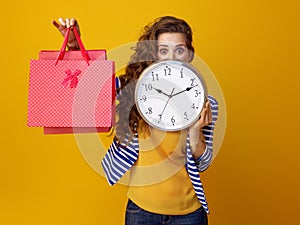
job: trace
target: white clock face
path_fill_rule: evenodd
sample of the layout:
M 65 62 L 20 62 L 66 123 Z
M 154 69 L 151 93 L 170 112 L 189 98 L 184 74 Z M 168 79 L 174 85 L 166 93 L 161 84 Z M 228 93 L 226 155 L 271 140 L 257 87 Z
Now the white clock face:
M 204 81 L 197 70 L 189 64 L 177 61 L 161 61 L 151 65 L 143 71 L 137 83 L 135 93 L 135 97 L 137 108 L 142 117 L 149 125 L 162 130 L 171 131 L 176 131 L 184 129 L 190 126 L 199 119 L 201 111 L 205 103 L 207 94 L 206 86 Z

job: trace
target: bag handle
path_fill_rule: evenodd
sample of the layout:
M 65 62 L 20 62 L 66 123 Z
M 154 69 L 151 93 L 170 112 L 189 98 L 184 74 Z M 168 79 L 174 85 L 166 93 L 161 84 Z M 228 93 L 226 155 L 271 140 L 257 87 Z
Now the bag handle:
M 79 34 L 78 35 L 77 29 L 73 27 L 68 27 L 66 31 L 64 41 L 59 53 L 59 54 L 56 60 L 55 65 L 57 65 L 58 61 L 59 60 L 63 60 L 66 48 L 68 41 L 68 37 L 71 29 L 72 30 L 73 30 L 75 37 L 79 45 L 80 49 L 81 52 L 83 57 L 89 66 L 89 62 L 90 58 L 84 46 Z

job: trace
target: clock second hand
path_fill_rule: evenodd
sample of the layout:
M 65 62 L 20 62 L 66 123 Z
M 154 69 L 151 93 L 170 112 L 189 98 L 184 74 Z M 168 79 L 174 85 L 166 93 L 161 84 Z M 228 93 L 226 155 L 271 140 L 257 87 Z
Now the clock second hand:
M 161 121 L 162 117 L 162 116 L 165 110 L 167 105 L 168 105 L 168 103 L 172 96 L 173 97 L 173 95 L 172 95 L 174 90 L 176 89 L 174 88 L 173 88 L 171 93 L 172 94 L 168 95 L 168 99 L 163 109 L 162 113 L 158 115 L 160 118 Z

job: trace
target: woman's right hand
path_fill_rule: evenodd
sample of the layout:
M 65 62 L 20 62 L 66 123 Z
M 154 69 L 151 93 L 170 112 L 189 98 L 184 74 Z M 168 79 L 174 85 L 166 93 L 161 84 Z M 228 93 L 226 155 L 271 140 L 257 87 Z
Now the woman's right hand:
M 59 17 L 58 22 L 54 20 L 53 19 L 52 23 L 59 31 L 63 36 L 65 36 L 67 29 L 67 28 L 72 27 L 78 31 L 78 32 L 80 36 L 80 31 L 78 23 L 76 20 L 77 19 L 71 18 L 72 19 L 66 18 L 65 20 Z M 67 46 L 69 50 L 77 50 L 79 49 L 79 45 L 73 31 L 71 29 L 69 34 Z

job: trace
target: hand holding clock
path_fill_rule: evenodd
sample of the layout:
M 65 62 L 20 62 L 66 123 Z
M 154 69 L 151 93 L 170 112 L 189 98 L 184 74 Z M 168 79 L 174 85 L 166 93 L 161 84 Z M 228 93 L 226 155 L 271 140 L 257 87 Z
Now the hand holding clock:
M 190 143 L 192 150 L 192 151 L 194 158 L 198 158 L 204 153 L 206 146 L 205 140 L 202 132 L 201 129 L 212 122 L 212 114 L 209 100 L 208 100 L 205 105 L 201 112 L 201 116 L 199 120 L 191 126 L 189 128 L 190 139 Z

